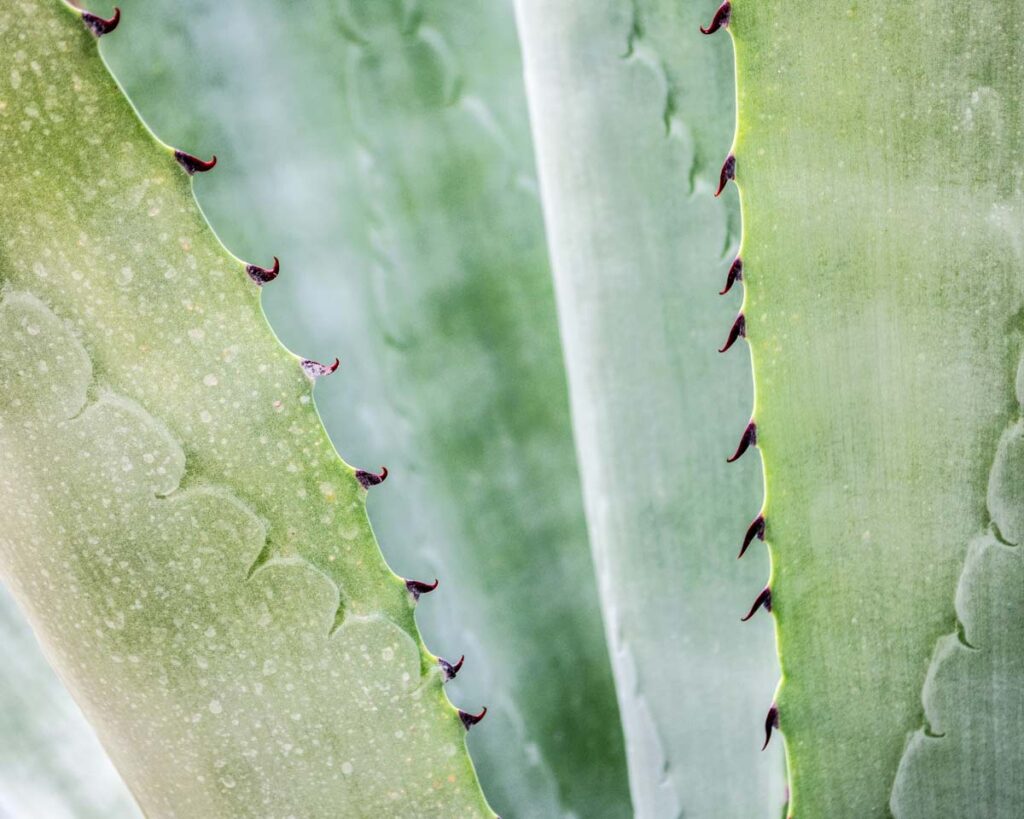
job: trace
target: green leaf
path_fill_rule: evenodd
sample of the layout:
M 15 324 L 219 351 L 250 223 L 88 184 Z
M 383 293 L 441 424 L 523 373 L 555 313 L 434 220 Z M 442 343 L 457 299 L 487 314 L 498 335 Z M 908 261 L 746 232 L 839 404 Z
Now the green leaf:
M 102 47 L 143 115 L 164 137 L 220 157 L 216 172 L 196 181 L 199 199 L 220 236 L 249 259 L 282 261 L 282 274 L 266 291 L 267 313 L 291 348 L 343 360 L 342 373 L 318 388 L 317 401 L 337 446 L 355 463 L 392 470 L 387 484 L 371 492 L 370 514 L 392 566 L 407 576 L 441 580 L 440 590 L 420 609 L 429 646 L 452 661 L 465 653 L 466 665 L 451 687 L 465 707 L 489 706 L 487 723 L 469 737 L 488 797 L 501 813 L 516 816 L 623 816 L 630 812 L 623 743 L 585 526 L 542 220 L 536 192 L 512 4 L 318 0 L 293 13 L 290 2 L 177 2 L 127 8 L 120 38 L 107 38 Z
M 443 694 L 441 668 L 423 646 L 413 620 L 413 597 L 381 558 L 364 512 L 365 489 L 332 448 L 312 406 L 309 370 L 277 343 L 261 315 L 258 287 L 214 238 L 193 200 L 190 181 L 171 153 L 144 130 L 101 62 L 80 14 L 55 0 L 21 0 L 0 10 L 4 87 L 0 171 L 5 181 L 0 214 L 2 300 L 0 318 L 0 570 L 60 672 L 147 815 L 332 815 L 344 804 L 374 816 L 407 809 L 421 815 L 490 816 L 464 748 L 464 723 Z
M 772 589 L 784 677 L 778 703 L 790 763 L 793 816 L 886 816 L 904 745 L 922 725 L 921 691 L 937 639 L 956 630 L 954 595 L 969 543 L 985 536 L 990 471 L 1003 429 L 1020 414 L 1011 389 L 1021 346 L 1019 106 L 1021 21 L 1012 6 L 964 6 L 927 0 L 914 6 L 910 25 L 906 7 L 827 2 L 789 4 L 736 0 L 729 29 L 736 41 L 740 125 L 735 152 L 743 205 L 747 332 L 754 359 L 758 440 L 765 461 L 767 534 L 774 563 Z M 984 712 L 989 659 L 971 654 L 974 670 L 933 671 L 924 697 L 935 730 L 952 732 L 938 743 L 992 742 L 992 753 L 1007 751 L 995 726 L 983 736 L 952 736 Z M 919 760 L 905 795 L 919 801 L 906 815 L 989 815 L 980 796 L 990 779 L 981 776 L 937 812 L 928 813 L 922 783 L 947 795 L 955 788 L 938 752 L 932 761 Z M 1002 559 L 992 543 L 976 549 L 961 585 L 961 613 L 987 636 L 985 581 Z M 974 713 L 955 720 L 944 703 Z M 1010 715 L 995 710 L 993 726 Z
M 1024 650 L 1020 638 L 1020 624 L 1024 615 L 1024 562 L 1020 546 L 1024 538 L 1024 423 L 1018 418 L 1001 437 L 989 478 L 987 503 L 991 521 L 988 530 L 971 541 L 956 596 L 957 630 L 938 641 L 923 691 L 926 725 L 915 732 L 906 748 L 893 789 L 891 808 L 896 817 L 964 816 L 1013 817 L 1019 814 L 1024 788 L 1020 775 L 1024 760 L 1020 739 L 1024 721 L 1019 684 L 1024 676 Z M 1024 401 L 1024 368 L 1018 370 L 1017 399 Z
M 697 27 L 714 11 L 710 3 L 520 1 L 518 6 L 527 77 L 590 528 L 627 738 L 634 805 L 639 816 L 777 816 L 784 799 L 781 755 L 778 746 L 761 755 L 762 726 L 778 676 L 769 617 L 739 622 L 768 578 L 764 550 L 752 549 L 739 565 L 735 558 L 747 524 L 758 512 L 760 477 L 753 458 L 731 466 L 725 463 L 751 411 L 750 371 L 743 350 L 717 354 L 736 311 L 736 293 L 719 297 L 735 240 L 729 225 L 736 205 L 712 196 L 734 118 L 728 44 L 703 41 Z

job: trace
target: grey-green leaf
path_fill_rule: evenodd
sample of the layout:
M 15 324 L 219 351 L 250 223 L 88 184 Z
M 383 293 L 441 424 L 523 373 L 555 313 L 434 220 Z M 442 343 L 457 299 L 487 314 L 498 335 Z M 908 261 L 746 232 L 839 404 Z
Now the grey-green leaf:
M 1021 625 L 1024 621 L 1024 558 L 1021 550 L 1024 534 L 1024 423 L 1019 419 L 1003 432 L 988 481 L 989 529 L 971 541 L 956 593 L 957 630 L 939 639 L 923 689 L 926 725 L 913 734 L 901 760 L 889 805 L 897 819 L 923 819 L 941 815 L 1009 819 L 1019 816 L 1024 794 L 1024 744 L 1019 740 L 1024 732 L 1024 644 L 1021 639 Z
M 348 815 L 491 816 L 465 749 L 465 726 L 443 692 L 440 668 L 419 639 L 407 585 L 386 567 L 365 516 L 365 489 L 332 447 L 314 410 L 309 369 L 277 342 L 261 314 L 258 288 L 208 228 L 192 197 L 190 180 L 171 152 L 144 129 L 102 63 L 80 14 L 57 0 L 23 0 L 0 9 L 0 75 L 11 79 L 3 92 L 0 219 L 0 338 L 0 572 L 146 814 L 164 817 L 335 816 L 342 805 Z
M 739 122 L 735 152 L 743 215 L 747 334 L 754 360 L 758 441 L 765 463 L 767 536 L 773 560 L 773 599 L 783 676 L 777 704 L 790 767 L 791 809 L 795 816 L 887 817 L 907 739 L 923 728 L 922 689 L 938 641 L 956 630 L 954 599 L 970 543 L 984 537 L 997 508 L 985 504 L 1001 435 L 1020 415 L 1012 387 L 1021 352 L 1022 261 L 1022 136 L 1019 100 L 1024 72 L 1019 50 L 1024 28 L 1020 4 L 969 4 L 930 0 L 908 5 L 768 0 L 734 0 L 729 28 L 737 53 Z M 967 666 L 932 671 L 924 711 L 953 732 L 943 743 L 953 746 L 957 727 L 983 721 L 988 659 L 980 654 Z M 984 548 L 961 583 L 961 615 L 980 623 L 989 607 L 981 592 L 999 554 Z M 959 816 L 958 805 L 987 806 L 986 778 L 981 776 L 935 816 Z M 931 772 L 936 790 L 959 771 L 938 765 Z M 965 714 L 954 719 L 939 703 L 959 701 Z M 1006 646 L 978 641 L 980 652 L 1001 651 Z M 958 688 L 976 674 L 979 691 Z M 959 691 L 938 694 L 948 681 Z M 1018 719 L 995 711 L 994 721 Z
M 101 747 L 92 729 L 45 659 L 31 631 L 10 595 L 0 587 L 0 644 L 5 650 L 0 674 L 0 816 L 16 819 L 38 817 L 53 819 L 131 819 L 139 814 L 126 788 Z
M 468 709 L 489 705 L 487 720 L 468 739 L 486 791 L 499 812 L 513 816 L 623 816 L 631 812 L 621 731 L 587 539 L 541 214 L 535 184 L 513 13 L 510 2 L 399 2 L 320 0 L 307 3 L 190 0 L 173 4 L 135 4 L 126 10 L 120 35 L 102 46 L 146 119 L 166 138 L 220 159 L 215 173 L 196 181 L 200 203 L 228 244 L 262 265 L 279 256 L 282 274 L 264 289 L 268 315 L 289 346 L 325 359 L 342 356 L 342 373 L 318 387 L 317 402 L 340 450 L 361 467 L 389 466 L 389 482 L 370 491 L 370 513 L 390 563 L 404 575 L 441 583 L 419 610 L 431 649 L 453 661 L 466 654 L 465 666 L 448 688 L 454 700 Z
M 735 199 L 715 200 L 713 184 L 731 136 L 734 113 L 728 43 L 704 41 L 697 29 L 714 12 L 712 3 L 518 1 L 528 87 L 590 529 L 626 732 L 634 803 L 639 816 L 777 816 L 784 801 L 782 760 L 778 745 L 761 755 L 762 726 L 778 677 L 770 617 L 739 621 L 768 578 L 764 549 L 752 549 L 741 564 L 735 558 L 747 525 L 758 513 L 762 485 L 754 459 L 728 466 L 725 462 L 751 412 L 750 368 L 743 349 L 717 354 L 739 303 L 735 294 L 719 296 L 735 243 Z

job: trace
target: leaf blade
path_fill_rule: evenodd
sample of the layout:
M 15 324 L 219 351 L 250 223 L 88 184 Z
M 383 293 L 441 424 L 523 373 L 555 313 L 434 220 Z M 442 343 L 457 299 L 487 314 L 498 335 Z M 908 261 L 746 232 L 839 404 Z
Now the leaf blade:
M 734 315 L 734 300 L 717 295 L 728 266 L 735 206 L 713 198 L 711 145 L 726 141 L 732 122 L 731 78 L 725 46 L 704 41 L 697 32 L 703 8 L 664 3 L 546 3 L 521 0 L 518 6 L 532 115 L 588 517 L 630 756 L 631 787 L 637 815 L 776 815 L 784 797 L 779 748 L 760 755 L 761 727 L 777 676 L 769 619 L 739 623 L 764 581 L 767 561 L 755 549 L 738 565 L 735 559 L 746 522 L 757 515 L 758 473 L 751 458 L 731 467 L 724 462 L 750 415 L 750 374 L 742 353 L 726 357 L 716 353 Z

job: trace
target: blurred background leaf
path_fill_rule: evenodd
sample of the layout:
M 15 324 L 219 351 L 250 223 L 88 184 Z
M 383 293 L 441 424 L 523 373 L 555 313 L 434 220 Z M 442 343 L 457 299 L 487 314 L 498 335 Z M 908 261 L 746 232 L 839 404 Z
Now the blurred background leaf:
M 630 812 L 622 739 L 582 509 L 550 274 L 534 175 L 513 11 L 509 2 L 454 4 L 397 0 L 318 0 L 298 7 L 280 0 L 187 3 L 124 2 L 121 29 L 102 43 L 103 52 L 145 119 L 162 139 L 191 152 L 220 157 L 216 172 L 197 179 L 197 197 L 224 243 L 236 253 L 260 265 L 279 255 L 283 274 L 266 290 L 264 303 L 274 328 L 291 349 L 314 358 L 342 357 L 342 370 L 317 389 L 317 402 L 336 447 L 349 462 L 364 468 L 390 467 L 390 480 L 370 493 L 370 516 L 394 571 L 442 584 L 417 610 L 428 647 L 453 661 L 465 652 L 467 665 L 448 691 L 456 703 L 473 710 L 488 704 L 488 719 L 468 739 L 486 791 L 496 810 L 514 816 L 624 816 Z
M 748 524 L 757 514 L 763 493 L 758 459 L 753 452 L 736 464 L 726 464 L 752 412 L 751 365 L 744 343 L 720 356 L 719 352 L 742 299 L 742 284 L 719 296 L 740 241 L 735 192 L 713 195 L 734 128 L 733 72 L 728 38 L 704 39 L 697 29 L 713 16 L 717 0 L 683 3 L 660 0 L 518 0 L 521 37 L 589 524 L 626 733 L 634 805 L 640 817 L 778 817 L 785 799 L 781 742 L 761 753 L 764 719 L 779 677 L 770 616 L 739 622 L 769 578 L 764 547 L 754 546 L 739 564 L 735 557 Z
M 140 816 L 125 786 L 101 747 L 91 727 L 46 661 L 27 623 L 8 592 L 0 585 L 0 643 L 4 648 L 5 657 L 0 675 L 0 816 L 4 819 L 127 819 Z

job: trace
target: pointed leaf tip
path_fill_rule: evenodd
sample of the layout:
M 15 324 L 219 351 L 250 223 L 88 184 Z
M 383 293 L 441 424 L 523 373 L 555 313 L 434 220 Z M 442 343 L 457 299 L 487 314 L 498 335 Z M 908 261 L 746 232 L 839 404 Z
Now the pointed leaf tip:
M 487 707 L 483 707 L 480 713 L 476 714 L 471 714 L 460 709 L 458 711 L 459 716 L 463 724 L 467 731 L 474 725 L 480 722 L 487 715 Z
M 716 11 L 709 26 L 705 28 L 701 25 L 700 30 L 702 34 L 707 35 L 713 34 L 723 27 L 727 28 L 729 24 L 731 13 L 731 3 L 726 0 Z
M 246 272 L 255 284 L 261 286 L 274 280 L 278 275 L 280 271 L 280 263 L 278 257 L 273 256 L 274 263 L 272 268 L 266 268 L 251 264 L 246 264 Z
M 87 11 L 83 11 L 81 15 L 83 23 L 90 32 L 98 38 L 115 30 L 120 22 L 121 12 L 119 7 L 115 7 L 111 18 L 105 19 L 97 15 Z
M 419 580 L 406 579 L 405 583 L 407 588 L 412 595 L 414 600 L 418 600 L 421 594 L 429 593 L 435 590 L 440 582 L 435 577 L 435 581 L 431 584 Z
M 356 478 L 364 489 L 377 485 L 383 482 L 387 479 L 389 473 L 387 468 L 382 465 L 380 474 L 377 474 L 363 470 L 356 470 L 355 474 Z
M 174 150 L 174 157 L 186 172 L 191 176 L 198 172 L 207 172 L 217 165 L 217 158 L 214 154 L 209 161 L 202 160 L 195 156 L 180 150 Z
M 739 459 L 747 450 L 752 445 L 756 445 L 757 441 L 757 432 L 755 422 L 751 421 L 746 427 L 736 450 L 732 456 L 726 459 L 727 463 L 732 463 Z

